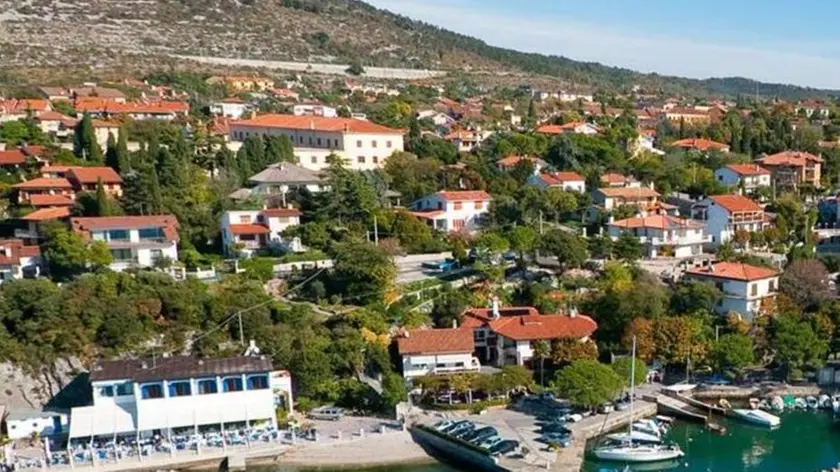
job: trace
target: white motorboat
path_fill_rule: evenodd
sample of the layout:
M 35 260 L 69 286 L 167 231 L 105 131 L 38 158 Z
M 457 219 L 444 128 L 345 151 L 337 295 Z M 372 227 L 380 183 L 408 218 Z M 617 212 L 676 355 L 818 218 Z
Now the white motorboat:
M 607 438 L 613 441 L 621 443 L 635 442 L 645 444 L 659 444 L 663 441 L 659 436 L 638 431 L 634 431 L 630 433 L 616 433 L 607 435 Z
M 759 425 L 769 427 L 778 427 L 780 424 L 780 418 L 771 414 L 760 410 L 742 409 L 735 409 L 731 411 L 736 417 L 748 422 Z
M 828 409 L 832 408 L 832 403 L 831 398 L 827 395 L 823 394 L 821 394 L 818 400 L 820 408 Z
M 819 403 L 817 398 L 813 396 L 810 396 L 806 397 L 806 403 L 808 408 L 812 409 L 816 409 L 819 407 Z
M 805 409 L 809 406 L 807 402 L 804 398 L 798 397 L 794 399 L 794 408 L 797 409 Z
M 779 396 L 776 396 L 772 397 L 770 402 L 771 408 L 775 411 L 779 412 L 783 411 L 785 407 L 784 400 Z
M 608 444 L 594 449 L 592 454 L 600 460 L 617 461 L 628 463 L 640 463 L 666 461 L 682 457 L 684 453 L 677 445 L 647 444 L 633 443 L 634 427 L 633 417 L 634 407 L 635 363 L 636 341 L 634 336 L 632 348 L 630 386 L 630 396 L 631 400 L 630 413 L 630 424 L 624 441 L 617 444 Z
M 659 436 L 661 433 L 659 426 L 651 420 L 639 420 L 632 423 L 632 430 L 648 434 Z

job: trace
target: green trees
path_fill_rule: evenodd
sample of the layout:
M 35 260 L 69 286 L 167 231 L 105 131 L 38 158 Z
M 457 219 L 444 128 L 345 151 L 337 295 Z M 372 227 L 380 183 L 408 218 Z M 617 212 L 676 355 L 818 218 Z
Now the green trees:
M 557 393 L 570 400 L 572 404 L 592 409 L 602 404 L 613 400 L 620 392 L 623 385 L 622 381 L 613 369 L 594 360 L 579 360 L 558 372 L 552 386 Z
M 551 354 L 551 347 L 548 341 L 544 340 L 539 340 L 534 343 L 533 350 L 533 357 L 539 361 L 540 377 L 540 386 L 544 387 L 544 365 L 545 361 Z
M 113 135 L 109 133 L 108 141 L 105 156 L 105 165 L 112 168 L 121 174 L 127 173 L 131 168 L 130 156 L 127 146 L 127 132 L 124 128 L 120 128 L 118 136 L 115 140 Z
M 718 341 L 712 344 L 709 355 L 709 359 L 714 368 L 720 372 L 726 369 L 732 369 L 737 373 L 754 362 L 754 356 L 752 339 L 745 335 L 736 333 L 730 333 L 720 337 Z
M 397 273 L 397 268 L 389 254 L 368 242 L 349 242 L 338 246 L 334 258 L 334 266 L 332 274 L 333 284 L 337 291 L 347 297 L 351 297 L 358 302 L 363 303 L 383 300 L 388 292 L 393 289 Z
M 801 369 L 806 366 L 821 366 L 828 349 L 828 341 L 818 336 L 811 324 L 803 321 L 801 317 L 795 315 L 785 314 L 773 319 L 769 328 L 770 334 L 770 344 L 775 352 L 775 360 L 786 368 L 788 378 L 797 378 L 801 376 Z
M 104 157 L 101 149 L 97 141 L 91 117 L 86 112 L 76 126 L 74 133 L 74 154 L 78 157 L 94 163 L 103 163 Z
M 43 245 L 43 256 L 49 267 L 51 276 L 58 280 L 68 280 L 86 271 L 89 264 L 95 266 L 106 266 L 111 262 L 109 253 L 103 242 L 87 243 L 77 234 L 59 225 L 49 225 L 44 227 L 45 241 Z
M 628 262 L 633 262 L 644 257 L 644 247 L 637 237 L 629 232 L 623 232 L 613 244 L 613 254 L 618 258 Z
M 580 267 L 586 260 L 588 256 L 588 245 L 585 239 L 572 233 L 557 229 L 548 232 L 542 236 L 540 246 L 541 250 L 555 257 L 563 270 Z
M 615 372 L 622 381 L 625 386 L 629 387 L 631 379 L 631 368 L 634 372 L 634 387 L 645 383 L 648 375 L 648 369 L 644 362 L 638 359 L 634 363 L 631 357 L 623 357 L 616 360 L 611 366 Z

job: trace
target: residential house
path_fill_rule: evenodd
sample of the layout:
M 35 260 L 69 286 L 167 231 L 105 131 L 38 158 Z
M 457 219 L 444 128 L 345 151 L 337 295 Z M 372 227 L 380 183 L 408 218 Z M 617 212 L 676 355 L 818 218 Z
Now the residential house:
M 821 166 L 824 160 L 819 156 L 807 152 L 793 151 L 785 151 L 758 159 L 757 162 L 770 171 L 776 187 L 782 189 L 796 189 L 802 185 L 810 185 L 816 188 L 821 188 Z
M 110 100 L 119 103 L 126 103 L 126 95 L 119 89 L 107 87 L 100 87 L 95 84 L 89 83 L 80 86 L 62 87 L 43 87 L 39 88 L 39 92 L 49 101 L 74 101 L 80 98 L 94 97 L 101 99 Z
M 674 141 L 670 146 L 672 147 L 703 152 L 716 151 L 726 153 L 730 152 L 730 147 L 727 145 L 703 138 L 690 138 Z
M 510 155 L 497 161 L 496 164 L 500 171 L 506 172 L 516 167 L 520 162 L 525 161 L 530 162 L 533 166 L 533 170 L 534 174 L 539 174 L 544 169 L 548 167 L 548 164 L 542 159 L 529 156 Z
M 455 329 L 422 329 L 406 331 L 397 339 L 397 347 L 402 360 L 402 371 L 404 379 L 411 379 L 422 376 L 463 372 L 476 372 L 480 370 L 481 366 L 477 358 L 473 356 L 474 348 L 473 334 L 470 330 L 454 328 Z
M 264 77 L 231 76 L 225 77 L 221 77 L 216 76 L 208 78 L 207 82 L 211 84 L 223 84 L 235 93 L 241 92 L 262 91 L 275 88 L 275 83 L 271 78 Z
M 627 177 L 622 174 L 614 172 L 608 172 L 601 175 L 600 180 L 601 184 L 607 187 L 614 188 L 639 188 L 642 186 L 641 182 L 637 180 L 632 176 Z
M 610 211 L 622 205 L 635 205 L 642 209 L 646 209 L 659 203 L 660 194 L 651 188 L 639 186 L 640 187 L 615 187 L 595 189 L 592 194 L 593 199 L 593 203 L 608 211 Z
M 15 407 L 9 409 L 5 416 L 0 418 L 5 425 L 8 440 L 30 440 L 34 437 L 44 438 L 52 436 L 59 436 L 68 432 L 69 424 L 69 415 L 63 411 L 26 407 Z
M 111 270 L 120 271 L 133 267 L 153 267 L 158 259 L 167 258 L 172 261 L 178 261 L 177 244 L 179 240 L 177 219 L 169 214 L 161 216 L 126 216 L 104 217 L 84 217 L 70 218 L 71 229 L 87 240 L 93 242 L 100 241 L 106 244 L 113 258 L 113 262 L 110 266 Z
M 348 168 L 354 170 L 372 170 L 381 167 L 392 153 L 404 151 L 403 131 L 375 124 L 368 121 L 345 118 L 332 118 L 312 116 L 299 116 L 270 114 L 260 116 L 247 120 L 230 122 L 231 139 L 235 141 L 244 141 L 247 137 L 271 135 L 288 137 L 294 145 L 295 154 L 299 159 L 300 165 L 309 169 L 318 170 L 328 167 L 327 157 L 334 154 L 344 159 Z
M 96 97 L 85 99 L 77 99 L 74 106 L 78 113 L 87 113 L 93 116 L 108 118 L 109 117 L 127 116 L 135 120 L 143 120 L 152 119 L 170 121 L 189 114 L 189 103 L 181 101 L 157 100 L 145 100 L 138 102 L 131 102 L 121 103 L 102 99 Z
M 435 126 L 448 128 L 453 126 L 458 122 L 453 118 L 445 113 L 434 110 L 424 110 L 417 113 L 417 120 L 430 120 Z
M 145 439 L 164 436 L 171 442 L 172 430 L 228 429 L 233 425 L 251 425 L 263 423 L 277 427 L 276 413 L 277 407 L 293 412 L 291 377 L 287 371 L 275 370 L 270 359 L 264 357 L 245 356 L 221 358 L 201 358 L 188 356 L 153 357 L 98 362 L 90 371 L 89 378 L 92 395 L 92 405 L 72 408 L 69 439 L 76 440 L 94 437 L 127 437 Z
M 692 218 L 706 222 L 706 231 L 711 237 L 711 243 L 715 245 L 721 245 L 731 240 L 738 231 L 755 232 L 763 230 L 767 223 L 764 211 L 760 205 L 746 196 L 738 195 L 714 195 L 700 201 L 692 206 Z
M 305 103 L 293 105 L 293 116 L 316 116 L 330 118 L 334 118 L 338 117 L 338 112 L 336 108 L 331 107 L 319 104 Z
M 38 277 L 44 264 L 41 255 L 39 246 L 35 245 L 25 245 L 23 240 L 18 239 L 5 239 L 0 241 L 0 283 L 11 280 L 17 280 L 26 277 Z
M 214 103 L 210 105 L 210 113 L 216 115 L 238 120 L 242 118 L 250 108 L 248 103 L 243 100 L 236 98 L 228 98 Z
M 573 314 L 542 315 L 535 307 L 500 307 L 497 298 L 490 309 L 470 308 L 465 311 L 460 329 L 472 332 L 474 341 L 474 350 L 480 362 L 494 366 L 515 365 L 532 366 L 534 344 L 539 341 L 553 342 L 557 340 L 572 339 L 582 342 L 589 342 L 590 338 L 597 328 L 597 324 L 591 317 Z
M 492 198 L 486 191 L 441 191 L 418 200 L 411 205 L 412 214 L 424 220 L 434 229 L 445 231 L 470 231 L 478 229 L 482 226 Z
M 46 111 L 39 114 L 33 118 L 44 134 L 53 138 L 65 139 L 73 135 L 74 127 L 77 122 L 76 119 L 56 111 Z
M 560 125 L 543 125 L 538 127 L 535 132 L 549 135 L 572 134 L 594 135 L 600 133 L 600 128 L 593 124 L 581 122 L 572 122 Z
M 18 203 L 23 204 L 28 203 L 33 195 L 57 195 L 64 196 L 70 199 L 75 199 L 75 191 L 72 183 L 67 178 L 50 178 L 38 177 L 12 186 L 17 192 Z
M 695 108 L 675 107 L 665 110 L 665 118 L 673 123 L 678 123 L 682 122 L 689 125 L 696 126 L 700 126 L 707 125 L 711 122 L 711 118 L 707 110 L 699 110 Z
M 20 220 L 26 224 L 26 228 L 16 228 L 14 231 L 14 237 L 21 240 L 27 245 L 37 245 L 41 243 L 43 236 L 39 231 L 39 225 L 51 221 L 69 220 L 71 214 L 71 210 L 70 206 L 51 206 L 38 209 L 21 217 Z
M 113 168 L 105 166 L 89 167 L 81 167 L 75 166 L 69 168 L 65 176 L 73 185 L 76 192 L 96 192 L 98 184 L 101 183 L 106 194 L 114 198 L 122 197 L 122 180 L 120 176 Z
M 39 206 L 63 206 L 66 199 L 74 201 L 78 193 L 85 192 L 95 192 L 100 181 L 106 193 L 115 198 L 122 195 L 122 181 L 119 175 L 112 168 L 103 166 L 95 167 L 63 166 L 46 166 L 41 168 L 40 172 L 42 176 L 14 185 L 13 188 L 17 190 L 18 202 L 35 204 L 32 200 L 36 195 L 35 202 L 41 202 Z M 44 196 L 56 197 L 61 196 L 65 199 L 53 198 L 48 200 Z M 47 205 L 47 201 L 56 203 L 53 205 Z
M 270 166 L 257 174 L 250 177 L 249 182 L 255 186 L 249 191 L 249 195 L 281 196 L 283 200 L 289 191 L 304 189 L 311 193 L 316 193 L 326 189 L 326 182 L 321 173 L 290 163 L 282 162 Z
M 651 134 L 640 132 L 636 138 L 628 142 L 627 147 L 628 151 L 635 157 L 645 153 L 650 153 L 664 156 L 665 152 L 654 147 L 655 143 L 655 136 Z
M 771 172 L 757 164 L 730 164 L 715 170 L 715 178 L 722 184 L 728 187 L 738 187 L 739 191 L 742 187 L 747 193 L 753 193 L 761 187 L 771 187 Z
M 768 305 L 775 299 L 779 285 L 779 272 L 773 269 L 734 262 L 718 262 L 706 266 L 689 269 L 685 273 L 686 279 L 713 283 L 723 294 L 723 298 L 714 309 L 718 314 L 725 315 L 731 312 L 740 313 L 746 320 L 751 320 L 768 310 Z
M 45 100 L 31 99 L 19 99 L 4 100 L 0 99 L 0 123 L 7 121 L 14 121 L 36 116 L 40 113 L 51 111 L 52 107 L 49 101 Z
M 0 150 L 0 168 L 9 171 L 15 171 L 21 167 L 30 164 L 37 167 L 47 164 L 49 162 L 43 156 L 43 148 L 39 146 L 24 146 L 13 149 Z
M 807 100 L 800 103 L 796 106 L 795 112 L 798 114 L 803 114 L 809 118 L 816 116 L 822 119 L 826 119 L 830 117 L 830 107 L 820 101 Z
M 656 215 L 642 216 L 609 222 L 609 236 L 616 241 L 622 234 L 629 233 L 638 238 L 641 244 L 645 247 L 646 257 L 653 259 L 659 257 L 674 257 L 681 258 L 701 255 L 703 246 L 711 242 L 711 238 L 705 232 L 704 225 L 694 220 L 679 218 L 668 215 L 660 214 Z
M 535 186 L 543 190 L 550 188 L 558 188 L 563 190 L 584 193 L 586 189 L 585 184 L 585 179 L 579 174 L 575 172 L 549 172 L 530 176 L 527 181 L 528 185 Z
M 465 130 L 457 130 L 445 136 L 444 140 L 448 141 L 454 144 L 459 152 L 470 152 L 479 147 L 483 142 L 493 134 L 493 132 L 477 130 L 473 131 Z
M 274 208 L 261 210 L 245 211 L 228 211 L 222 215 L 220 224 L 223 247 L 227 255 L 244 254 L 249 256 L 261 250 L 272 248 L 288 248 L 291 242 L 282 236 L 282 232 L 292 226 L 300 224 L 301 211 L 293 208 Z

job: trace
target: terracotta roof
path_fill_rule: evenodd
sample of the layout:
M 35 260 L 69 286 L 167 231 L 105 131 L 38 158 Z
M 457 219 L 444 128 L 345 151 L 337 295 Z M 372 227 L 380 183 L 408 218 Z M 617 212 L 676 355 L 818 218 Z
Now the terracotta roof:
M 510 339 L 519 341 L 532 340 L 545 340 L 565 338 L 581 338 L 589 336 L 597 329 L 597 324 L 591 317 L 579 315 L 574 316 L 562 315 L 541 315 L 534 307 L 508 307 L 499 309 L 500 315 L 499 319 L 492 319 L 492 309 L 468 309 L 465 313 L 465 317 L 462 329 L 468 332 L 473 328 L 480 326 L 488 326 L 493 332 Z
M 725 167 L 739 175 L 745 176 L 760 175 L 771 175 L 770 171 L 761 167 L 757 164 L 730 164 Z
M 38 246 L 30 247 L 24 246 L 22 241 L 18 239 L 10 239 L 6 240 L 0 240 L 0 265 L 21 265 L 21 257 L 34 257 L 41 254 Z
M 91 381 L 129 379 L 138 382 L 171 379 L 180 379 L 221 375 L 267 372 L 272 371 L 273 367 L 270 360 L 262 357 L 247 357 L 243 356 L 217 359 L 188 356 L 165 357 L 110 361 L 99 362 L 92 368 L 89 377 Z
M 677 147 L 687 149 L 695 149 L 700 151 L 717 150 L 723 150 L 729 147 L 725 144 L 702 138 L 691 138 L 675 141 L 670 145 L 673 147 Z
M 669 215 L 650 215 L 652 216 L 630 218 L 611 222 L 610 226 L 628 229 L 635 228 L 652 228 L 664 230 L 681 229 L 698 229 L 703 227 L 703 225 L 693 220 L 674 217 Z
M 756 160 L 764 165 L 771 166 L 792 166 L 801 167 L 805 166 L 808 161 L 819 163 L 823 162 L 822 158 L 816 155 L 807 152 L 791 151 L 786 151 L 775 154 Z
M 729 212 L 749 212 L 753 211 L 758 212 L 762 212 L 763 210 L 760 205 L 747 197 L 740 195 L 715 195 L 708 198 Z
M 37 194 L 31 195 L 29 199 L 33 207 L 46 207 L 69 206 L 73 206 L 75 202 L 66 196 L 62 195 Z
M 15 99 L 0 101 L 0 112 L 5 112 L 9 114 L 18 114 L 30 111 L 35 112 L 46 111 L 51 108 L 50 104 L 48 100 L 34 99 L 23 99 L 19 100 Z
M 26 155 L 19 149 L 15 149 L 9 150 L 0 151 L 0 165 L 21 165 L 26 163 Z
M 162 215 L 158 216 L 125 216 L 103 217 L 83 217 L 71 218 L 71 226 L 74 231 L 87 235 L 91 231 L 110 229 L 139 229 L 161 227 L 163 228 L 164 236 L 170 241 L 178 241 L 178 234 L 177 230 L 179 225 L 177 220 L 174 216 L 168 215 Z
M 39 209 L 24 216 L 21 219 L 25 221 L 44 221 L 68 218 L 70 215 L 70 207 L 55 207 L 53 208 L 45 208 Z
M 14 185 L 13 188 L 22 189 L 58 188 L 67 189 L 72 189 L 73 187 L 69 180 L 62 178 L 45 178 L 37 178 Z
M 75 180 L 83 184 L 96 184 L 101 179 L 104 184 L 108 184 L 121 183 L 122 181 L 118 173 L 110 167 L 104 166 L 98 167 L 72 167 L 69 171 L 68 178 Z
M 553 185 L 559 185 L 568 182 L 582 182 L 586 180 L 579 174 L 575 172 L 554 172 L 552 173 L 548 173 L 540 174 L 540 178 L 541 178 L 543 182 L 550 186 Z
M 46 150 L 44 146 L 23 145 L 20 149 L 26 156 L 35 157 L 40 157 L 44 154 L 45 150 Z
M 35 257 L 40 256 L 40 247 L 36 245 L 26 246 L 21 247 L 20 253 L 21 257 Z
M 185 102 L 161 100 L 126 103 L 119 103 L 111 100 L 94 97 L 78 99 L 74 102 L 74 109 L 80 113 L 98 113 L 121 114 L 159 114 L 186 113 L 189 109 L 189 105 Z
M 304 130 L 311 130 L 331 132 L 387 134 L 403 135 L 403 131 L 376 124 L 368 121 L 349 118 L 333 118 L 317 116 L 299 116 L 275 114 L 268 114 L 255 117 L 251 119 L 231 122 L 231 126 L 287 129 Z
M 561 125 L 544 125 L 537 128 L 536 131 L 537 133 L 548 134 L 560 134 L 568 132 L 574 132 L 578 128 L 582 126 L 589 126 L 594 128 L 598 128 L 595 126 L 587 123 L 579 122 L 571 122 Z
M 488 201 L 492 199 L 491 195 L 484 191 L 441 191 L 436 193 L 445 200 L 450 201 Z
M 770 268 L 755 266 L 743 263 L 729 262 L 719 262 L 707 267 L 698 267 L 687 270 L 685 274 L 690 275 L 709 277 L 722 278 L 745 281 L 751 281 L 764 279 L 780 275 L 778 271 Z
M 39 121 L 60 121 L 72 118 L 59 112 L 50 110 L 51 111 L 46 111 L 36 114 L 38 115 L 34 118 Z
M 408 332 L 407 336 L 398 338 L 397 342 L 399 354 L 403 355 L 416 354 L 472 353 L 474 349 L 474 341 L 472 331 L 461 329 L 421 329 L 419 330 L 412 330 Z
M 626 183 L 629 179 L 623 175 L 618 173 L 611 172 L 601 175 L 600 180 L 601 182 L 609 184 L 622 184 Z
M 42 175 L 51 174 L 49 175 L 55 174 L 59 174 L 63 175 L 71 170 L 76 166 L 54 165 L 49 165 L 42 167 L 40 171 Z
M 497 165 L 504 168 L 513 167 L 517 165 L 521 161 L 526 160 L 531 162 L 536 165 L 540 165 L 544 166 L 546 164 L 544 160 L 537 158 L 529 156 L 525 156 L 511 155 L 497 161 Z
M 237 235 L 251 235 L 268 234 L 270 231 L 268 227 L 264 225 L 260 224 L 232 224 L 229 228 L 232 234 Z
M 598 188 L 596 191 L 610 198 L 623 198 L 627 199 L 659 197 L 661 195 L 654 190 L 647 187 L 639 187 L 637 188 Z
M 273 209 L 266 209 L 261 212 L 268 217 L 288 217 L 299 216 L 302 214 L 300 210 L 293 208 L 277 208 Z

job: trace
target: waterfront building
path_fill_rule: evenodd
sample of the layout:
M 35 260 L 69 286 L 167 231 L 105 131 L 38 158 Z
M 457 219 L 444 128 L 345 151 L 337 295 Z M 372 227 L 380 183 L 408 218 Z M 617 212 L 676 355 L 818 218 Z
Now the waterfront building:
M 85 239 L 92 242 L 99 241 L 106 243 L 114 261 L 109 266 L 112 270 L 120 271 L 133 267 L 153 267 L 158 259 L 167 258 L 172 261 L 178 261 L 177 243 L 179 239 L 177 218 L 170 215 L 155 216 L 80 217 L 70 219 L 71 228 Z
M 422 329 L 406 331 L 397 340 L 398 351 L 402 359 L 402 367 L 403 377 L 408 380 L 425 375 L 446 374 L 461 372 L 472 372 L 479 371 L 481 366 L 477 358 L 473 356 L 474 346 L 472 333 L 468 330 L 454 328 L 452 329 Z
M 687 279 L 713 283 L 723 294 L 723 297 L 715 308 L 716 313 L 723 315 L 732 312 L 737 312 L 745 318 L 750 320 L 763 313 L 768 304 L 774 300 L 777 294 L 779 285 L 779 272 L 774 269 L 733 262 L 718 262 L 707 266 L 689 269 L 684 273 Z

